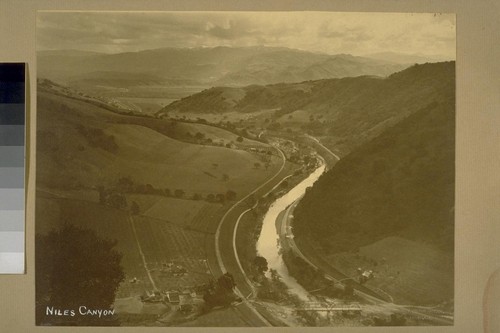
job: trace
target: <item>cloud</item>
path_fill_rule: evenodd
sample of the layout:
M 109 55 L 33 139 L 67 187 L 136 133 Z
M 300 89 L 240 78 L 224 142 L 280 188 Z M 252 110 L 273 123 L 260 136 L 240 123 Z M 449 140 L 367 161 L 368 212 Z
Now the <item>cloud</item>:
M 442 54 L 453 57 L 455 53 L 455 16 L 446 14 L 356 13 L 319 12 L 39 12 L 37 19 L 37 44 L 39 49 L 79 49 L 102 52 L 126 52 L 165 47 L 199 47 L 263 45 L 295 48 L 314 52 L 367 54 L 383 51 L 406 53 L 415 53 Z
M 257 36 L 260 32 L 256 30 L 251 29 L 251 27 L 243 22 L 230 19 L 223 25 L 215 24 L 211 22 L 207 22 L 206 30 L 207 34 L 221 39 L 232 39 L 243 38 L 247 36 Z

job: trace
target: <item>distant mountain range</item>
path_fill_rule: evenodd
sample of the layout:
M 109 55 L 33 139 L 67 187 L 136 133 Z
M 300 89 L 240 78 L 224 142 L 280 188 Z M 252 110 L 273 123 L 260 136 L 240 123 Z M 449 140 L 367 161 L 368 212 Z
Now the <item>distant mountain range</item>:
M 39 51 L 37 59 L 38 63 L 38 76 L 61 83 L 77 86 L 98 86 L 127 87 L 133 85 L 180 85 L 239 86 L 253 84 L 289 83 L 302 81 L 365 75 L 386 76 L 409 66 L 400 63 L 345 54 L 331 55 L 285 48 L 267 47 L 216 47 L 214 48 L 166 48 L 115 54 L 110 54 L 73 50 Z
M 420 64 L 430 62 L 438 62 L 454 60 L 448 57 L 440 55 L 431 55 L 431 56 L 419 54 L 408 54 L 389 52 L 381 52 L 377 53 L 373 53 L 366 56 L 370 58 L 382 60 L 394 63 L 405 64 L 416 64 L 414 63 Z

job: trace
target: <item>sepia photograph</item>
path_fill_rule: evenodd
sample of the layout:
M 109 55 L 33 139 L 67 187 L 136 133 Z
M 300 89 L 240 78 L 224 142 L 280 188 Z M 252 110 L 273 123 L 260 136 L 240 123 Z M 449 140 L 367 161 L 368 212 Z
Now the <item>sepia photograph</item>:
M 444 13 L 406 13 L 302 11 L 163 11 L 38 11 L 36 21 L 36 108 L 35 306 L 36 326 L 260 327 L 454 326 L 455 320 L 455 102 L 456 16 Z

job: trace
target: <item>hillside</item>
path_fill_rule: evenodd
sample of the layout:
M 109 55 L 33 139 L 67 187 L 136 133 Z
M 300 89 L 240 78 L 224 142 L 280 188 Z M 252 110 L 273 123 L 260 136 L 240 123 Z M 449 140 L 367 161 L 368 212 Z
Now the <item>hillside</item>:
M 157 115 L 186 114 L 223 114 L 232 112 L 251 113 L 267 109 L 267 116 L 284 127 L 299 128 L 317 136 L 335 137 L 337 141 L 330 142 L 333 146 L 340 141 L 345 142 L 348 146 L 376 136 L 385 128 L 396 123 L 403 118 L 427 105 L 430 101 L 448 99 L 454 96 L 455 62 L 444 62 L 413 66 L 386 78 L 367 76 L 320 80 L 289 84 L 278 84 L 262 86 L 253 85 L 240 88 L 228 87 L 215 87 L 174 102 L 159 111 Z
M 282 165 L 283 160 L 266 145 L 210 125 L 158 119 L 121 112 L 101 101 L 46 80 L 39 80 L 37 95 L 37 133 L 36 234 L 41 235 L 60 229 L 69 224 L 96 232 L 99 237 L 114 240 L 121 257 L 120 265 L 126 277 L 120 284 L 116 293 L 114 309 L 126 319 L 121 324 L 154 323 L 160 314 L 175 318 L 172 324 L 196 318 L 203 295 L 199 291 L 193 312 L 184 315 L 177 307 L 162 303 L 142 302 L 141 297 L 148 290 L 193 290 L 213 278 L 207 262 L 214 249 L 214 233 L 223 214 L 235 202 L 275 174 Z M 37 265 L 52 267 L 51 253 L 37 247 L 39 258 L 48 260 L 37 261 Z M 44 275 L 38 277 L 37 286 L 41 291 L 47 282 Z M 264 162 L 268 163 L 265 168 L 254 167 Z M 59 270 L 71 269 L 62 264 Z
M 294 229 L 297 244 L 309 253 L 316 253 L 349 276 L 355 276 L 357 267 L 371 268 L 376 272 L 376 278 L 368 284 L 383 289 L 393 295 L 397 301 L 418 304 L 435 304 L 453 298 L 454 203 L 455 165 L 455 107 L 453 97 L 439 102 L 433 102 L 386 131 L 375 139 L 363 145 L 343 158 L 308 191 L 295 210 Z
M 299 235 L 304 234 L 322 239 L 321 243 L 332 252 L 352 249 L 388 235 L 402 234 L 410 238 L 432 240 L 440 248 L 453 250 L 453 234 L 448 234 L 453 228 L 454 184 L 454 100 L 445 100 L 438 103 L 434 102 L 401 122 L 370 142 L 360 147 L 339 161 L 331 170 L 321 177 L 315 185 L 301 201 L 296 210 L 295 227 Z
M 365 75 L 375 75 L 386 76 L 407 66 L 386 61 L 347 55 L 331 55 L 314 53 L 285 48 L 263 47 L 216 47 L 214 48 L 167 48 L 115 54 L 100 54 L 73 50 L 43 51 L 38 52 L 38 76 L 50 79 L 65 84 L 71 84 L 75 86 L 102 86 L 121 87 L 125 84 L 119 78 L 124 78 L 128 85 L 137 77 L 136 86 L 158 83 L 169 85 L 233 85 L 266 84 L 282 82 L 294 82 L 317 79 Z
M 92 188 L 99 186 L 113 186 L 120 177 L 129 177 L 139 184 L 150 184 L 156 188 L 183 189 L 187 195 L 224 192 L 230 189 L 241 193 L 252 187 L 254 183 L 266 178 L 273 170 L 255 170 L 254 163 L 261 161 L 261 157 L 241 149 L 232 149 L 224 147 L 225 143 L 236 142 L 237 135 L 226 131 L 199 124 L 189 124 L 118 114 L 85 101 L 54 94 L 40 90 L 38 94 L 37 155 L 38 164 L 37 173 L 38 184 L 48 188 L 63 188 L 67 189 Z M 240 146 L 252 146 L 253 141 L 245 139 Z M 271 158 L 271 163 L 275 162 L 279 158 Z M 263 145 L 255 141 L 255 146 Z

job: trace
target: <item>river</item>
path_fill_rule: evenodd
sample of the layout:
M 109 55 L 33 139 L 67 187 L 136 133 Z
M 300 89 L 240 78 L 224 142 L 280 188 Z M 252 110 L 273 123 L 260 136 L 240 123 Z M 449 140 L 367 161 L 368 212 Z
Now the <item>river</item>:
M 257 242 L 257 252 L 267 260 L 269 269 L 273 269 L 277 271 L 284 283 L 289 287 L 291 291 L 303 300 L 309 300 L 309 293 L 290 275 L 280 253 L 279 232 L 277 228 L 276 221 L 280 213 L 286 210 L 286 208 L 302 197 L 305 193 L 307 188 L 313 185 L 325 170 L 325 165 L 323 162 L 314 172 L 284 195 L 276 200 L 270 207 L 264 218 L 261 233 Z

